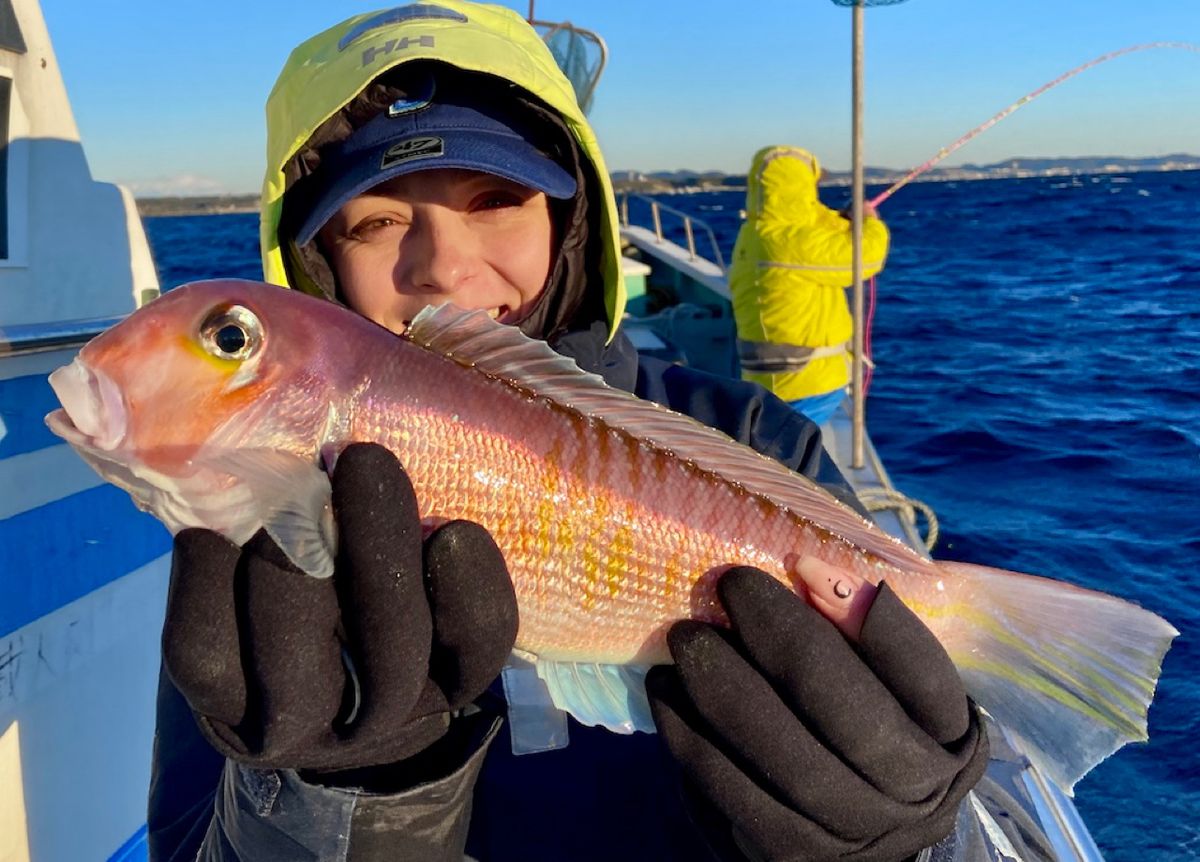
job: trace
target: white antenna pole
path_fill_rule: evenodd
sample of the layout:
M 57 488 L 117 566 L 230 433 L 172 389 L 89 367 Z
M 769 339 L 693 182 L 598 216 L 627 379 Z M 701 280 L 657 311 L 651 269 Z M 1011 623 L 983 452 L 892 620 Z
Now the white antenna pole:
M 858 469 L 864 466 L 865 394 L 863 390 L 865 337 L 864 328 L 864 300 L 862 254 L 862 240 L 864 185 L 863 167 L 864 159 L 863 109 L 864 103 L 864 49 L 863 44 L 865 0 L 859 0 L 853 7 L 852 44 L 853 83 L 852 88 L 852 188 L 853 284 L 852 291 L 854 324 L 852 362 L 852 467 Z

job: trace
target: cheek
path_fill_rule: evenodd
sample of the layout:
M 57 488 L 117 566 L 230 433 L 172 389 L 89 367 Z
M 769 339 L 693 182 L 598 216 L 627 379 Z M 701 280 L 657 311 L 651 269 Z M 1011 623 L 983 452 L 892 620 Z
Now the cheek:
M 498 246 L 494 259 L 501 261 L 500 270 L 505 272 L 510 283 L 516 287 L 527 302 L 538 296 L 546 283 L 554 257 L 556 239 L 548 224 L 504 239 Z
M 193 374 L 190 378 L 179 374 L 170 387 L 142 391 L 132 390 L 128 401 L 131 441 L 148 465 L 167 472 L 188 460 L 214 433 L 224 422 L 255 404 L 265 393 L 262 385 L 249 384 L 231 392 L 222 392 L 229 376 L 218 374 Z
M 333 260 L 341 296 L 351 308 L 369 317 L 393 294 L 392 285 L 393 274 L 396 263 L 395 255 L 388 256 L 374 253 L 372 249 L 361 249 L 359 253 L 352 255 L 341 255 Z

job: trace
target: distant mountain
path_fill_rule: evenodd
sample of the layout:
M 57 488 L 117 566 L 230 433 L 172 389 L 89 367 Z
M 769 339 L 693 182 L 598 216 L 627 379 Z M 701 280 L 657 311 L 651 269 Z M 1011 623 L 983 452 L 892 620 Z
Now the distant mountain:
M 1057 170 L 1065 167 L 1082 173 L 1089 172 L 1107 171 L 1116 168 L 1128 170 L 1152 170 L 1175 169 L 1182 164 L 1200 165 L 1200 156 L 1185 154 L 1173 154 L 1160 157 L 1135 157 L 1107 156 L 1060 158 L 1017 157 L 1000 162 L 985 165 L 965 164 L 956 168 L 960 170 L 994 171 L 1009 170 L 1044 171 Z
M 705 171 L 682 170 L 643 172 L 632 170 L 611 172 L 614 182 L 663 182 L 675 185 L 683 185 L 706 182 L 714 182 L 719 183 L 732 175 L 716 170 Z M 743 180 L 745 175 L 741 175 Z
M 166 197 L 140 197 L 136 200 L 140 216 L 202 215 L 258 212 L 259 194 L 244 194 L 239 195 L 170 196 Z

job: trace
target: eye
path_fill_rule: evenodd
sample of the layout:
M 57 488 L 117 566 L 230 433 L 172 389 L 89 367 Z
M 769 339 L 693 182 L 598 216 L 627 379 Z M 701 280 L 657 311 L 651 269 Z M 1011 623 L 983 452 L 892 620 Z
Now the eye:
M 214 341 L 218 349 L 223 353 L 232 355 L 236 354 L 246 346 L 248 339 L 247 335 L 239 325 L 230 323 L 221 327 L 215 334 Z
M 257 353 L 263 342 L 261 323 L 254 313 L 242 306 L 234 305 L 214 311 L 200 327 L 200 342 L 206 351 L 217 358 L 227 360 L 245 360 Z
M 525 201 L 520 195 L 506 190 L 494 190 L 482 195 L 478 196 L 473 203 L 473 209 L 481 211 L 501 209 L 511 207 L 520 207 L 524 205 Z
M 348 237 L 354 240 L 368 242 L 384 233 L 384 232 L 406 227 L 406 223 L 399 218 L 384 215 L 367 218 L 360 222 L 347 233 Z

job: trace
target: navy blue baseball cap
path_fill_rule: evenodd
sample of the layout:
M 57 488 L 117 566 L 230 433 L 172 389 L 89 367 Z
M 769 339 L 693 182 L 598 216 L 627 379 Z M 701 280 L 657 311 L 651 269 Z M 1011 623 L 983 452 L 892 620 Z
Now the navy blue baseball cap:
M 437 99 L 432 78 L 413 97 L 400 99 L 339 142 L 322 148 L 319 168 L 310 176 L 309 206 L 295 237 L 297 245 L 307 245 L 346 202 L 380 183 L 399 176 L 423 170 L 453 168 L 480 171 L 516 182 L 558 199 L 569 199 L 577 190 L 576 178 L 532 143 L 537 133 L 528 120 L 501 104 L 463 104 L 471 99 L 450 93 L 444 101 Z

